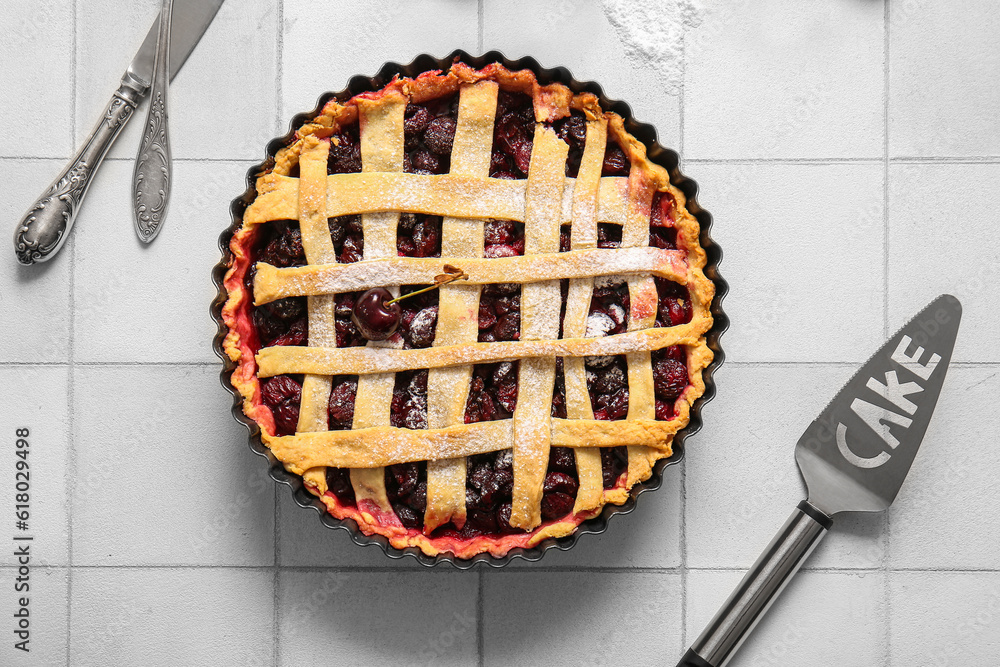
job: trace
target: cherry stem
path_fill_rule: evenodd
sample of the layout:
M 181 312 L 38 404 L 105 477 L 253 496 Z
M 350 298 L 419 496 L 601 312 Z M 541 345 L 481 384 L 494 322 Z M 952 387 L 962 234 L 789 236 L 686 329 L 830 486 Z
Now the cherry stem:
M 385 303 L 386 306 L 393 304 L 407 298 L 439 288 L 441 286 L 460 279 L 466 279 L 469 277 L 462 270 L 450 265 L 444 265 L 443 269 L 446 273 L 435 276 L 434 280 L 434 284 L 416 291 L 402 295 Z

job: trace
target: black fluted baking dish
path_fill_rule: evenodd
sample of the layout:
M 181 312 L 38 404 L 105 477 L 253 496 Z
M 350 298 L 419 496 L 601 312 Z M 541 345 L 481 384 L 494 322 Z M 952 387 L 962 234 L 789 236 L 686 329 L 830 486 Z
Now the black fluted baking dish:
M 316 510 L 324 526 L 346 530 L 354 543 L 363 546 L 377 545 L 391 558 L 412 557 L 427 567 L 446 562 L 462 570 L 483 562 L 491 567 L 502 567 L 517 558 L 536 562 L 550 549 L 567 550 L 574 546 L 581 535 L 604 533 L 612 516 L 629 513 L 635 508 L 638 496 L 661 486 L 664 469 L 681 461 L 684 455 L 685 440 L 701 428 L 701 409 L 716 393 L 714 373 L 725 360 L 719 339 L 730 324 L 721 303 L 729 287 L 717 269 L 723 253 L 710 234 L 713 217 L 697 203 L 697 183 L 679 171 L 679 154 L 657 143 L 655 128 L 634 119 L 630 108 L 626 103 L 608 98 L 597 83 L 576 81 L 565 67 L 543 68 L 532 58 L 509 59 L 496 50 L 475 57 L 463 51 L 456 51 L 443 58 L 421 55 L 408 64 L 387 63 L 373 77 L 353 76 L 343 91 L 321 95 L 314 111 L 293 116 L 288 133 L 269 142 L 266 148 L 266 158 L 247 171 L 246 190 L 231 203 L 231 223 L 218 240 L 223 255 L 211 274 L 218 292 L 210 308 L 218 327 L 213 347 L 223 362 L 220 381 L 233 396 L 232 412 L 236 420 L 248 427 L 250 449 L 268 460 L 268 473 L 272 479 L 290 488 L 298 505 Z M 382 89 L 395 75 L 414 77 L 428 70 L 447 70 L 456 59 L 476 68 L 497 62 L 512 70 L 530 69 L 541 84 L 562 83 L 575 93 L 590 92 L 599 98 L 602 108 L 616 113 L 624 119 L 626 130 L 646 145 L 649 159 L 667 169 L 672 183 L 686 195 L 688 210 L 700 223 L 700 242 L 707 255 L 705 274 L 715 285 L 715 296 L 710 309 L 714 324 L 705 337 L 715 358 L 703 372 L 705 391 L 692 405 L 689 424 L 675 435 L 672 455 L 655 463 L 651 478 L 632 487 L 628 500 L 622 505 L 606 505 L 601 514 L 580 524 L 572 534 L 561 538 L 549 538 L 530 548 L 515 548 L 501 558 L 482 553 L 468 560 L 445 553 L 430 557 L 415 547 L 399 549 L 390 545 L 386 537 L 365 535 L 351 519 L 340 520 L 329 514 L 322 502 L 306 490 L 301 477 L 287 472 L 261 440 L 259 426 L 242 412 L 242 396 L 231 384 L 231 375 L 236 366 L 222 348 L 228 329 L 222 318 L 222 309 L 228 295 L 222 281 L 232 258 L 230 242 L 235 231 L 241 224 L 243 213 L 256 196 L 256 177 L 270 167 L 278 151 L 293 142 L 297 129 L 316 116 L 331 99 L 344 101 L 360 93 Z

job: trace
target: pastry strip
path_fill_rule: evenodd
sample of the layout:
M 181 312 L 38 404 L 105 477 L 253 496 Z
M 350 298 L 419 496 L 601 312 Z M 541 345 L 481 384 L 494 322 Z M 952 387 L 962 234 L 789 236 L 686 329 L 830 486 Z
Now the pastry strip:
M 465 176 L 488 177 L 498 89 L 496 82 L 485 81 L 461 86 L 456 130 L 451 158 L 451 174 Z M 466 521 L 466 458 L 427 461 L 427 506 L 424 518 L 424 532 L 428 533 L 451 520 L 460 529 Z M 448 284 L 440 288 L 437 324 L 433 346 L 438 347 L 463 343 L 476 343 L 478 336 L 478 312 L 481 287 L 469 284 Z M 463 423 L 473 367 L 463 366 L 431 368 L 428 372 L 428 427 L 432 429 Z M 442 220 L 442 257 L 482 258 L 484 244 L 484 224 L 482 220 L 447 217 Z M 469 261 L 463 260 L 458 263 L 463 270 Z M 415 282 L 432 282 L 433 276 L 429 277 Z
M 439 429 L 417 430 L 384 426 L 360 429 L 302 433 L 288 436 L 262 436 L 265 443 L 293 474 L 309 468 L 329 466 L 354 469 L 377 468 L 412 461 L 451 459 L 498 451 L 509 447 L 514 428 L 513 421 L 508 419 L 447 426 Z M 646 420 L 615 421 L 558 419 L 550 419 L 551 445 L 574 448 L 578 453 L 603 447 L 631 444 L 648 447 L 661 457 L 670 455 L 672 436 L 684 425 L 680 419 L 668 421 Z
M 327 211 L 330 216 L 399 211 L 466 218 L 487 219 L 507 219 L 524 222 L 526 180 L 512 180 L 453 175 L 429 175 L 385 172 L 377 173 L 363 172 L 350 174 L 334 174 L 327 177 Z M 296 217 L 298 185 L 296 178 L 271 173 L 258 179 L 258 197 L 244 212 L 244 224 L 254 224 Z M 619 177 L 601 178 L 601 201 L 597 221 L 622 225 L 627 220 L 627 179 Z M 571 221 L 571 198 L 562 192 L 559 207 L 561 222 L 565 224 Z M 566 190 L 573 188 L 573 179 L 566 179 Z
M 396 92 L 379 103 L 363 99 L 359 100 L 359 121 L 363 172 L 403 171 L 404 131 L 403 124 L 406 98 Z M 387 372 L 359 376 L 353 424 L 353 428 L 388 426 L 390 422 L 390 409 L 396 374 Z M 362 217 L 364 245 L 364 259 L 376 259 L 396 256 L 396 240 L 399 212 L 366 212 Z M 350 476 L 359 507 L 364 509 L 367 501 L 397 521 L 387 496 L 383 468 L 351 469 Z M 392 345 L 389 341 L 370 341 L 367 347 L 374 352 Z M 331 201 L 328 195 L 327 204 L 329 214 Z M 396 288 L 393 296 L 399 296 Z
M 644 170 L 637 164 L 633 164 L 629 178 L 630 197 L 627 218 L 622 231 L 622 247 L 648 246 L 649 241 L 649 229 L 650 209 L 654 190 Z M 629 398 L 627 420 L 655 418 L 655 398 L 651 356 L 649 351 L 638 351 L 626 355 L 628 374 Z M 627 280 L 630 299 L 628 331 L 647 329 L 654 326 L 658 307 L 658 295 L 652 276 L 629 276 Z M 628 486 L 648 478 L 651 473 L 651 463 L 655 460 L 646 449 L 638 446 L 628 446 Z
M 683 251 L 659 249 L 651 247 L 574 249 L 568 252 L 486 259 L 481 258 L 483 243 L 481 235 L 478 241 L 478 256 L 456 249 L 452 252 L 443 249 L 441 258 L 394 257 L 343 264 L 332 263 L 299 267 L 277 268 L 265 263 L 258 263 L 254 286 L 255 306 L 286 297 L 338 293 L 370 289 L 378 286 L 431 283 L 447 264 L 460 267 L 469 277 L 461 283 L 480 285 L 502 282 L 528 283 L 568 278 L 583 279 L 611 275 L 652 274 L 683 284 L 687 282 L 687 265 Z M 470 238 L 476 226 L 481 233 L 483 221 L 446 219 L 448 231 L 465 232 L 455 226 L 468 225 Z M 444 236 L 442 243 L 446 245 L 450 236 Z M 447 285 L 449 290 L 462 285 Z
M 298 219 L 306 261 L 310 263 L 324 264 L 337 261 L 327 221 L 325 189 L 329 143 L 309 136 L 304 142 L 300 157 L 299 204 Z M 328 403 L 332 384 L 330 375 L 306 374 L 303 380 L 297 432 L 328 431 Z M 313 347 L 336 348 L 335 319 L 335 297 L 331 295 L 318 295 L 308 297 L 308 344 Z M 325 469 L 314 468 L 303 472 L 304 481 L 320 495 L 327 491 Z
M 583 338 L 460 344 L 419 349 L 402 349 L 361 347 L 337 348 L 316 348 L 296 346 L 274 346 L 262 349 L 256 356 L 259 377 L 268 377 L 285 373 L 359 374 L 396 372 L 416 368 L 432 368 L 514 360 L 547 356 L 575 357 L 616 355 L 655 350 L 674 345 L 696 345 L 711 323 L 704 319 L 668 328 L 647 329 L 598 338 Z
M 518 400 L 513 416 L 514 438 L 513 457 L 514 479 L 510 525 L 527 530 L 535 529 L 542 521 L 541 506 L 544 480 L 548 464 L 551 436 L 550 417 L 555 376 L 555 356 L 523 358 L 520 363 Z M 560 231 L 562 195 L 566 182 L 564 169 L 569 147 L 548 126 L 536 125 L 526 189 L 525 220 L 525 255 L 558 252 Z M 552 340 L 558 336 L 561 299 L 559 280 L 522 284 L 520 341 Z
M 573 192 L 571 239 L 571 252 L 563 255 L 603 252 L 597 249 L 597 215 L 602 167 L 607 139 L 607 121 L 602 117 L 587 122 L 585 147 Z M 595 448 L 576 450 L 575 457 L 579 486 L 573 510 L 574 514 L 598 507 L 603 499 L 603 479 L 600 450 Z M 564 380 L 567 416 L 570 420 L 593 420 L 593 409 L 587 383 L 584 357 L 563 357 Z M 594 276 L 609 274 L 591 272 L 586 276 L 574 278 L 569 285 L 563 328 L 564 338 L 583 338 L 586 333 L 586 325 L 593 295 Z M 620 248 L 611 251 L 620 254 Z

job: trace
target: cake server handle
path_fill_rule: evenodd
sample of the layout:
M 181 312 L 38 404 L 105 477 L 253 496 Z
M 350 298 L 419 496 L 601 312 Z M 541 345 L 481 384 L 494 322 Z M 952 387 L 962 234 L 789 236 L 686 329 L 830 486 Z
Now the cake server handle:
M 168 130 L 167 93 L 169 82 L 169 53 L 172 7 L 172 0 L 163 0 L 160 15 L 159 30 L 150 93 L 150 104 L 133 174 L 133 221 L 138 238 L 145 243 L 150 243 L 158 234 L 164 221 L 171 188 L 172 176 L 172 164 Z
M 81 204 L 104 157 L 144 95 L 147 85 L 137 78 L 126 75 L 118 89 L 114 93 L 98 123 L 65 168 L 55 179 L 45 193 L 38 198 L 16 226 L 14 237 L 15 254 L 20 263 L 28 265 L 49 260 L 62 247 L 74 222 Z
M 803 500 L 769 544 L 720 610 L 680 661 L 677 667 L 723 667 L 729 660 L 827 532 L 832 525 L 832 519 Z

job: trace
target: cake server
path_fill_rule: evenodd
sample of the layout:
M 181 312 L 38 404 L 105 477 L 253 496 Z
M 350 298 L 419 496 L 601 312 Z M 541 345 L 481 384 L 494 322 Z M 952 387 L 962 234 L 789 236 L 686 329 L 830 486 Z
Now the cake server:
M 873 512 L 886 510 L 894 500 L 908 472 L 932 416 L 951 359 L 962 313 L 960 302 L 952 295 L 941 295 L 892 336 L 847 383 L 805 431 L 796 445 L 795 457 L 808 489 L 808 499 L 801 502 L 726 602 L 679 663 L 677 667 L 723 667 L 833 524 L 833 517 L 842 512 Z
M 133 221 L 138 238 L 145 243 L 150 243 L 158 234 L 165 219 L 172 179 L 172 164 L 169 140 L 167 99 L 169 79 L 169 57 L 172 10 L 173 0 L 162 0 L 158 24 L 158 34 L 150 94 L 150 102 L 142 137 L 133 172 Z
M 48 260 L 62 247 L 72 226 L 82 201 L 106 153 L 148 90 L 152 79 L 159 27 L 159 17 L 152 25 L 141 46 L 127 69 L 95 127 L 66 167 L 56 178 L 46 192 L 35 202 L 16 227 L 14 237 L 15 253 L 19 262 L 26 265 Z M 175 0 L 170 42 L 169 77 L 173 78 L 182 66 L 215 16 L 223 0 Z

